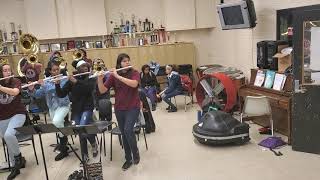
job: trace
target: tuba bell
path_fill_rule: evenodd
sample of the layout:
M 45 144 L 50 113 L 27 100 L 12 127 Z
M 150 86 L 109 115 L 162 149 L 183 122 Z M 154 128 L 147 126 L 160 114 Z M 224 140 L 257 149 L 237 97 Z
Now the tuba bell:
M 27 54 L 25 55 L 32 54 L 37 54 L 39 51 L 39 42 L 35 36 L 31 34 L 22 34 L 20 38 L 19 39 L 19 47 L 23 54 Z
M 26 57 L 22 57 L 18 62 L 17 66 L 17 70 L 18 74 L 20 77 L 24 77 L 26 75 L 22 72 L 22 68 L 26 65 L 24 64 L 28 63 L 28 61 Z
M 77 61 L 84 58 L 84 52 L 79 49 L 76 49 L 73 53 L 73 58 L 76 62 Z

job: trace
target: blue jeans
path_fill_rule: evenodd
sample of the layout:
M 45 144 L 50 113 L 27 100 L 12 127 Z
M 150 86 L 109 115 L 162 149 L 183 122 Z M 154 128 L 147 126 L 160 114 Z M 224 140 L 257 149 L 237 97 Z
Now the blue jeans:
M 125 152 L 125 157 L 126 161 L 130 161 L 132 160 L 132 156 L 133 154 L 133 158 L 137 158 L 139 155 L 139 151 L 137 145 L 137 143 L 134 131 L 134 126 L 138 119 L 139 113 L 140 113 L 140 109 L 132 109 L 130 110 L 116 110 L 115 113 L 118 123 L 122 135 L 122 139 Z
M 93 114 L 93 112 L 92 110 L 88 110 L 77 114 L 73 114 L 73 118 L 72 118 L 75 122 L 76 125 L 87 125 L 92 123 L 93 122 L 92 118 Z M 83 133 L 79 135 L 80 137 L 80 142 L 82 157 L 84 156 L 82 155 L 86 155 L 88 156 L 87 140 L 89 141 L 92 146 L 96 144 L 95 137 L 97 135 L 91 134 L 85 134 Z
M 14 163 L 14 156 L 18 156 L 20 153 L 20 151 L 18 141 L 16 136 L 16 132 L 15 128 L 20 127 L 22 127 L 26 119 L 26 115 L 24 114 L 17 114 L 12 117 L 8 119 L 2 120 L 0 120 L 0 137 L 4 139 L 8 148 L 10 160 L 13 165 Z
M 171 98 L 175 96 L 183 94 L 182 93 L 182 92 L 178 90 L 175 90 L 167 94 L 165 93 L 163 93 L 161 97 L 162 97 L 163 101 L 165 102 L 170 106 L 174 108 L 176 108 L 174 104 L 171 102 Z
M 147 88 L 143 88 L 143 90 L 146 95 L 151 101 L 152 105 L 155 105 L 156 103 L 156 99 L 157 99 L 156 95 L 157 89 L 156 91 L 156 87 L 145 87 Z

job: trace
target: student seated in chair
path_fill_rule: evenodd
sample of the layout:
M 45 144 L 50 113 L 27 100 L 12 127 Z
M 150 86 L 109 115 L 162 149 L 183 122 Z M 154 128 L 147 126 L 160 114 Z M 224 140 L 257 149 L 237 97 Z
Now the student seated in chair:
M 0 64 L 0 78 L 7 78 L 0 80 L 0 138 L 4 139 L 8 149 L 9 153 L 9 160 L 13 167 L 7 179 L 10 180 L 14 179 L 16 176 L 20 174 L 20 169 L 25 167 L 26 161 L 24 157 L 21 154 L 18 142 L 16 135 L 16 131 L 15 128 L 22 127 L 26 119 L 26 110 L 24 106 L 21 102 L 21 97 L 20 93 L 21 87 L 21 83 L 19 79 L 13 77 L 9 77 L 13 74 L 11 68 L 8 62 L 4 62 L 3 64 Z
M 182 88 L 181 79 L 179 75 L 175 70 L 174 72 L 174 66 L 172 65 L 167 65 L 166 68 L 166 72 L 168 80 L 168 86 L 161 95 L 159 94 L 156 96 L 160 97 L 169 105 L 167 109 L 165 109 L 169 111 L 167 112 L 175 112 L 177 111 L 177 107 L 171 102 L 171 98 L 177 95 L 183 94 L 182 93 Z
M 147 96 L 151 101 L 152 105 L 152 111 L 154 111 L 156 107 L 156 103 L 157 97 L 156 98 L 157 90 L 157 89 L 159 85 L 156 78 L 155 74 L 151 71 L 150 70 L 150 66 L 148 65 L 143 65 L 141 70 L 143 71 L 140 74 L 140 85 L 142 89 Z

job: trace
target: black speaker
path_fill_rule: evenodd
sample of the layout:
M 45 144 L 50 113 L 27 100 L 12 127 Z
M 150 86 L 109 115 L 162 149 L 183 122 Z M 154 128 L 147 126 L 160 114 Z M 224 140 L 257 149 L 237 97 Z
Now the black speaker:
M 261 69 L 268 69 L 277 71 L 278 69 L 278 60 L 277 58 L 273 58 L 274 55 L 287 45 L 288 45 L 288 42 L 286 41 L 261 41 L 257 43 L 257 67 Z
M 261 41 L 257 43 L 257 67 L 261 69 L 265 69 L 268 68 L 267 55 L 267 42 L 269 41 Z

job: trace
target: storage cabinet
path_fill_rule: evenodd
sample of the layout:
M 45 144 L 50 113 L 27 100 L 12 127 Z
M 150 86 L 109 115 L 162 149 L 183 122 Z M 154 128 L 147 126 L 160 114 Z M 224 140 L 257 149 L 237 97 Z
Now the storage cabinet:
M 216 0 L 195 0 L 195 6 L 196 24 L 196 28 L 212 28 L 216 26 L 217 19 Z
M 45 39 L 68 38 L 72 37 L 95 36 L 103 35 L 107 34 L 106 20 L 104 0 L 89 0 L 91 1 L 83 0 L 25 0 L 24 3 L 25 13 L 28 27 L 28 31 L 33 34 L 40 39 Z
M 107 28 L 105 10 L 104 0 L 72 0 L 73 23 L 74 29 L 74 35 L 78 37 L 85 36 L 94 36 L 103 35 L 107 34 Z
M 163 0 L 163 9 L 166 28 L 168 31 L 181 30 L 195 29 L 196 28 L 195 23 L 195 1 L 193 0 Z
M 33 34 L 39 39 L 52 39 L 57 38 L 59 37 L 58 28 L 58 23 L 56 15 L 56 9 L 55 0 L 24 0 L 24 5 L 26 21 L 28 32 L 29 32 Z

